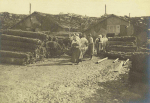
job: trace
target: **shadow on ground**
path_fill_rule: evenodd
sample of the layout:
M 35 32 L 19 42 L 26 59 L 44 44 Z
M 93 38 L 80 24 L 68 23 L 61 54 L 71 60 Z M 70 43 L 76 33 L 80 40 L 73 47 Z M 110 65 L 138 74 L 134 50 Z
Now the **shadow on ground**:
M 132 84 L 129 82 L 128 81 L 128 74 L 123 74 L 120 79 L 114 81 L 100 82 L 98 84 L 100 88 L 96 91 L 96 94 L 92 95 L 94 96 L 85 100 L 85 103 L 150 103 L 146 100 L 148 99 L 147 93 L 148 95 L 148 85 L 141 83 L 136 83 Z

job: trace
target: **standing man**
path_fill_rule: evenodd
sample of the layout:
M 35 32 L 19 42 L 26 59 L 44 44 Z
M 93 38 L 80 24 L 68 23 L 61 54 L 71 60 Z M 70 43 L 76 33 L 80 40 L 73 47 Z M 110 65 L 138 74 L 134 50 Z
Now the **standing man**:
M 106 51 L 106 48 L 108 39 L 105 34 L 103 37 L 103 50 Z
M 80 41 L 81 44 L 81 48 L 80 49 L 81 51 L 80 59 L 82 59 L 86 51 L 87 51 L 88 48 L 88 40 L 86 39 L 86 35 L 85 34 L 83 34 Z M 82 61 L 82 60 L 81 60 Z
M 98 35 L 98 39 L 97 37 L 95 41 L 95 45 L 97 52 L 97 57 L 99 55 L 101 50 L 103 50 L 103 44 L 102 35 Z
M 89 45 L 88 46 L 88 51 L 90 56 L 90 60 L 91 60 L 94 52 L 94 46 L 93 39 L 91 34 L 89 34 L 88 41 Z

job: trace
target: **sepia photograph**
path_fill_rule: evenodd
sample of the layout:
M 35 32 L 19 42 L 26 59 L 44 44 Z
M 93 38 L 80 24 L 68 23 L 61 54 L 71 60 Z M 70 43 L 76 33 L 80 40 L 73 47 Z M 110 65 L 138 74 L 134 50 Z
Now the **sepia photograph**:
M 150 103 L 150 0 L 0 0 L 0 103 Z

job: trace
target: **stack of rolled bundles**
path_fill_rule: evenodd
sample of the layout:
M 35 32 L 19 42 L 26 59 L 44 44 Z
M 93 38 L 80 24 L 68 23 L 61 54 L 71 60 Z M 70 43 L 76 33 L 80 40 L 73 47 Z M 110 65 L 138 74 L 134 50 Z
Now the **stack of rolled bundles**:
M 115 51 L 128 52 L 135 52 L 137 50 L 137 46 L 129 46 L 115 45 L 109 45 L 111 46 L 107 47 L 107 51 Z
M 132 36 L 123 36 L 119 37 L 108 37 L 108 41 L 121 41 L 128 42 L 126 41 L 131 42 L 136 42 L 136 37 Z
M 124 60 L 128 59 L 132 60 L 132 58 L 133 52 L 120 52 L 110 51 L 112 52 L 107 52 L 106 51 L 105 56 L 111 59 L 115 59 L 118 58 Z
M 61 47 L 58 42 L 52 41 L 47 41 L 46 44 L 47 55 L 48 57 L 53 56 L 59 56 L 63 54 L 63 51 Z
M 2 33 L 4 34 L 16 36 L 25 37 L 29 38 L 38 39 L 43 41 L 48 40 L 49 37 L 47 37 L 49 36 L 43 33 L 37 32 L 26 31 L 18 30 L 7 29 L 9 30 L 3 30 Z
M 138 49 L 138 51 L 143 52 L 150 52 L 150 49 L 141 47 Z
M 29 63 L 31 58 L 32 58 L 32 55 L 25 53 L 18 52 L 8 51 L 0 50 L 0 63 L 16 64 L 20 65 L 24 65 Z
M 148 83 L 148 82 L 149 66 L 148 68 L 149 64 L 150 58 L 150 53 L 142 52 L 137 52 L 133 54 L 132 59 L 133 57 L 132 62 L 132 67 L 130 68 L 129 77 L 129 81 L 134 82 L 139 82 Z
M 1 33 L 6 33 L 1 35 L 0 34 L 1 44 L 1 50 L 9 51 L 14 52 L 25 53 L 33 56 L 31 57 L 33 58 L 30 58 L 29 62 L 26 63 L 32 63 L 40 59 L 41 58 L 43 58 L 45 54 L 46 54 L 44 45 L 48 38 L 47 35 L 39 33 L 31 32 L 27 31 L 13 30 L 5 30 Z
M 106 50 L 109 51 L 114 51 L 129 52 L 133 52 L 137 50 L 136 43 L 136 37 L 130 36 L 123 36 L 121 37 L 109 37 L 108 39 L 107 46 Z

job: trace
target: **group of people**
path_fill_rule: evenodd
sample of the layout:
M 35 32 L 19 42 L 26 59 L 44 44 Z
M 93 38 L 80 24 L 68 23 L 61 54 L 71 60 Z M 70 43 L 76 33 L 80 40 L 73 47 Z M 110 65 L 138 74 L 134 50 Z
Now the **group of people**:
M 94 51 L 94 47 L 96 47 L 97 53 L 98 54 L 99 54 L 101 50 L 105 50 L 106 42 L 107 42 L 107 38 L 105 37 L 102 38 L 102 35 L 99 35 L 98 38 L 97 37 L 94 43 L 93 38 L 91 34 L 87 35 L 87 38 L 85 34 L 82 34 L 80 39 L 80 35 L 77 33 L 72 36 L 71 51 L 72 51 L 71 62 L 79 64 L 77 63 L 82 62 L 82 60 L 86 52 L 89 56 L 89 57 L 91 61 Z

